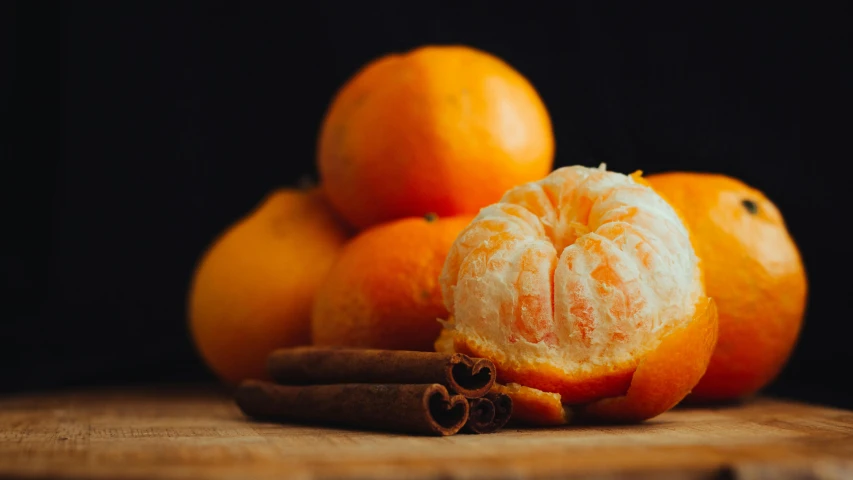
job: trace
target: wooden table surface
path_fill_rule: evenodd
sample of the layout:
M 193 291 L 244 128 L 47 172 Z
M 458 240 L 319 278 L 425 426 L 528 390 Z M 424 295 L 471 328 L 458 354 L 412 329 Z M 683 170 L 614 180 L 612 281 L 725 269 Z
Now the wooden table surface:
M 532 478 L 783 479 L 794 478 L 853 479 L 853 412 L 761 398 L 738 406 L 711 408 L 679 408 L 638 426 L 567 427 L 554 429 L 507 429 L 492 435 L 459 435 L 439 438 L 250 422 L 243 417 L 226 393 L 212 388 L 150 387 L 7 396 L 0 398 L 0 478 L 197 479 L 304 478 Z

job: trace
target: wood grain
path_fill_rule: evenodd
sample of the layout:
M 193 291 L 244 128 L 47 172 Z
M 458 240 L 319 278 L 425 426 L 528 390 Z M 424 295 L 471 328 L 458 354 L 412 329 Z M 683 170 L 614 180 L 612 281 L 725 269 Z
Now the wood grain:
M 247 422 L 224 391 L 213 389 L 179 387 L 155 387 L 12 396 L 0 399 L 0 478 L 124 479 L 367 478 L 469 479 L 482 478 L 717 479 L 853 479 L 853 412 L 769 399 L 757 399 L 735 407 L 676 409 L 642 425 L 570 427 L 533 430 L 506 429 L 496 434 L 428 438 L 372 432 Z

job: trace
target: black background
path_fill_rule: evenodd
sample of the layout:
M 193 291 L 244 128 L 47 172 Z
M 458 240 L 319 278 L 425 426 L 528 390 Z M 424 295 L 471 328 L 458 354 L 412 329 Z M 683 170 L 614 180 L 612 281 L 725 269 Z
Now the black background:
M 727 173 L 760 188 L 778 205 L 802 251 L 811 284 L 806 325 L 792 360 L 770 393 L 853 408 L 850 300 L 849 188 L 845 166 L 850 163 L 851 18 L 847 5 L 805 2 L 787 7 L 658 4 L 570 2 L 229 2 L 96 2 L 4 4 L 6 69 L 5 107 L 12 122 L 4 129 L 4 296 L 2 389 L 16 391 L 93 384 L 212 379 L 196 357 L 185 328 L 185 295 L 194 263 L 212 237 L 255 205 L 268 190 L 314 173 L 315 139 L 324 110 L 338 87 L 364 63 L 380 55 L 431 43 L 464 43 L 501 56 L 533 82 L 550 110 L 557 140 L 556 166 L 607 162 L 609 169 L 626 172 L 684 169 Z

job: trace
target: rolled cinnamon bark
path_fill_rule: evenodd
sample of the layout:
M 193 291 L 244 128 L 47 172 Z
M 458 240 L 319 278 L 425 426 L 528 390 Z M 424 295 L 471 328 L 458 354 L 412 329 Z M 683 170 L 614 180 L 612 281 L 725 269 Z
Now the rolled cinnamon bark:
M 486 394 L 494 384 L 496 371 L 493 363 L 486 359 L 473 359 L 465 355 L 430 352 L 311 347 L 298 347 L 276 350 L 268 357 L 268 369 L 271 376 L 278 384 L 295 385 L 352 383 L 417 384 L 437 383 L 445 386 L 452 392 L 463 395 L 468 398 L 477 398 Z
M 469 399 L 469 417 L 463 429 L 464 433 L 482 434 L 493 433 L 506 425 L 512 413 L 512 400 L 508 395 L 495 392 L 489 392 L 484 397 L 472 399 Z
M 285 386 L 257 380 L 246 380 L 238 386 L 235 395 L 237 405 L 248 416 L 261 420 L 334 425 L 400 432 L 442 436 L 455 434 L 464 426 L 468 418 L 469 408 L 466 398 L 461 395 L 450 395 L 445 387 L 439 384 L 350 384 L 295 386 Z

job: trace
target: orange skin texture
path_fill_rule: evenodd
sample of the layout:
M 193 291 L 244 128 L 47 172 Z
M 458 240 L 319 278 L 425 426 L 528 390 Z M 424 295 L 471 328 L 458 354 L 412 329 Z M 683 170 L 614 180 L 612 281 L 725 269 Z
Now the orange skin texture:
M 431 220 L 419 217 L 396 220 L 363 231 L 345 247 L 320 288 L 314 302 L 312 321 L 313 343 L 319 346 L 341 346 L 401 350 L 430 351 L 441 329 L 438 318 L 446 318 L 448 314 L 443 304 L 438 278 L 449 249 L 457 235 L 471 220 L 473 216 L 456 216 Z
M 351 233 L 333 212 L 319 189 L 307 191 L 280 189 L 267 196 L 256 209 L 227 229 L 207 250 L 195 270 L 189 294 L 189 322 L 192 338 L 205 363 L 226 383 L 235 384 L 246 378 L 268 379 L 266 360 L 268 353 L 277 348 L 310 344 L 310 313 L 315 292 Z
M 701 402 L 731 400 L 754 394 L 773 380 L 784 366 L 797 341 L 803 320 L 807 297 L 807 277 L 797 246 L 791 237 L 777 207 L 761 192 L 735 179 L 723 175 L 706 173 L 671 172 L 646 176 L 650 184 L 679 211 L 693 233 L 692 242 L 703 263 L 707 294 L 716 300 L 719 312 L 719 340 L 707 371 L 687 400 Z M 742 200 L 750 200 L 756 208 L 752 214 Z
M 475 213 L 482 207 L 494 202 L 510 187 L 545 176 L 553 168 L 554 140 L 550 118 L 543 102 L 530 82 L 510 66 L 493 55 L 464 46 L 426 46 L 401 54 L 387 55 L 370 62 L 348 80 L 334 98 L 323 121 L 318 141 L 318 169 L 333 204 L 352 225 L 362 228 L 399 218 L 436 213 L 440 216 Z

